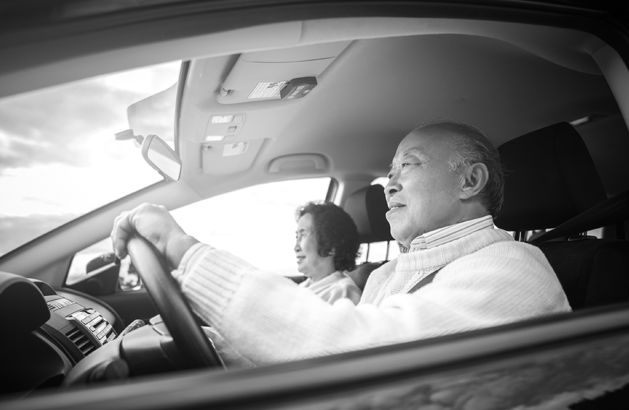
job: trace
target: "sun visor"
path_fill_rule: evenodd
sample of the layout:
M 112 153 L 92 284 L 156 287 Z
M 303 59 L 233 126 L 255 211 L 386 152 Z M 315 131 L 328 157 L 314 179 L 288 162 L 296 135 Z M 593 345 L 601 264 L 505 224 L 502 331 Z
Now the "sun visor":
M 349 41 L 297 47 L 285 49 L 246 53 L 241 54 L 224 81 L 217 97 L 217 102 L 221 104 L 232 104 L 268 101 L 289 100 L 303 97 L 316 87 L 318 78 L 350 43 Z

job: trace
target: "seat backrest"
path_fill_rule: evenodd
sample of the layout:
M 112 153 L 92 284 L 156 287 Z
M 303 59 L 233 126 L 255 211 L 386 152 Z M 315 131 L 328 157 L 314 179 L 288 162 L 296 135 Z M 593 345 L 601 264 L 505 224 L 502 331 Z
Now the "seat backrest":
M 353 219 L 357 226 L 360 243 L 371 243 L 376 242 L 389 241 L 393 239 L 390 233 L 390 228 L 385 215 L 388 209 L 384 193 L 384 188 L 378 184 L 365 187 L 358 190 L 351 194 L 344 203 L 344 209 Z M 366 262 L 358 266 L 348 274 L 361 290 L 363 289 L 368 277 L 372 271 L 382 265 L 386 261 L 380 261 L 376 262 Z
M 376 269 L 384 264 L 386 262 L 382 261 L 380 262 L 365 262 L 359 265 L 353 270 L 346 273 L 362 291 L 371 273 Z
M 358 229 L 359 239 L 360 243 L 368 243 L 392 240 L 389 223 L 386 218 L 386 213 L 388 209 L 384 193 L 384 189 L 380 184 L 366 186 L 352 193 L 346 200 L 343 206 L 344 210 L 352 217 Z
M 530 230 L 550 228 L 557 226 L 606 198 L 604 187 L 582 138 L 570 124 L 559 123 L 521 136 L 504 144 L 498 148 L 505 173 L 504 205 L 495 222 L 500 228 L 511 231 Z
M 525 135 L 503 144 L 499 149 L 505 172 L 505 199 L 502 210 L 495 225 L 510 231 L 523 231 L 552 228 L 577 215 L 605 199 L 604 188 L 586 146 L 578 133 L 568 123 L 559 123 Z M 629 242 L 591 239 L 575 240 L 556 240 L 536 244 L 544 253 L 555 271 L 573 309 L 578 309 L 629 300 Z

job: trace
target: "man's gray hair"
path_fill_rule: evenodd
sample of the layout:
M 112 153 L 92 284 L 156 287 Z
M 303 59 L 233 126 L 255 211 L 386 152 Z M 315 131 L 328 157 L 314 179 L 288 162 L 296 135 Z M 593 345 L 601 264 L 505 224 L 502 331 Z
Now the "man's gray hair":
M 504 174 L 499 154 L 497 150 L 484 134 L 476 128 L 466 124 L 448 121 L 442 121 L 425 124 L 418 127 L 414 131 L 428 131 L 433 130 L 446 132 L 455 151 L 450 159 L 449 164 L 451 170 L 457 172 L 464 166 L 469 166 L 475 163 L 484 163 L 489 173 L 487 184 L 480 193 L 481 200 L 491 215 L 495 217 L 502 206 L 504 195 Z

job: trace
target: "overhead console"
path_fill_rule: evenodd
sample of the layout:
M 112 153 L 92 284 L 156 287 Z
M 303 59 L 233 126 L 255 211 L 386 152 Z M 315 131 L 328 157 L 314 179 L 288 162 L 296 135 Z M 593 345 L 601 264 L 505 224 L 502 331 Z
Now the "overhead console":
M 271 134 L 261 134 L 256 130 L 268 128 L 258 126 L 270 121 L 279 126 L 277 116 L 273 115 L 269 116 L 267 110 L 281 106 L 288 110 L 294 110 L 298 107 L 289 103 L 304 99 L 323 82 L 326 72 L 334 62 L 350 45 L 351 41 L 335 42 L 261 51 L 248 52 L 235 56 L 235 60 L 226 64 L 226 75 L 216 93 L 216 105 L 210 111 L 202 138 L 201 151 L 202 169 L 205 174 L 223 175 L 237 173 L 249 169 L 267 141 L 276 137 Z M 292 118 L 287 110 L 283 118 Z

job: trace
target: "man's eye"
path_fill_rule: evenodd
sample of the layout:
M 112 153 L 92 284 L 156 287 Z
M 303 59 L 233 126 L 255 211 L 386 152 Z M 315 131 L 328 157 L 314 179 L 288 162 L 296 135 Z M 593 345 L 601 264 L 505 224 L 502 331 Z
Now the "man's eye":
M 411 166 L 418 165 L 418 163 L 412 162 L 405 162 L 401 164 L 401 167 L 404 168 Z

